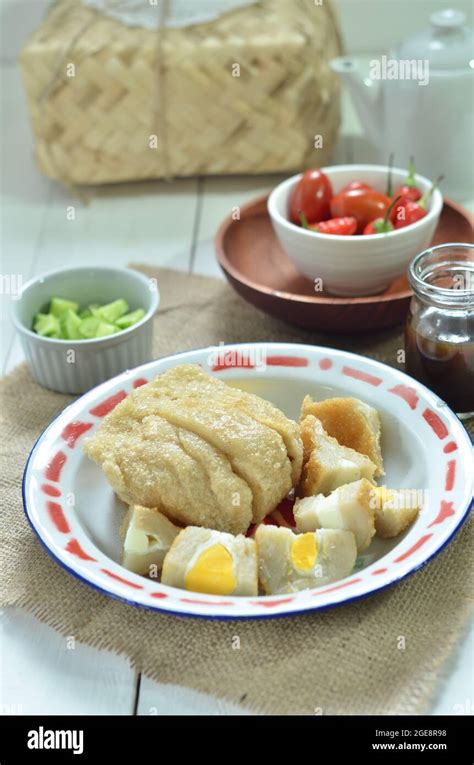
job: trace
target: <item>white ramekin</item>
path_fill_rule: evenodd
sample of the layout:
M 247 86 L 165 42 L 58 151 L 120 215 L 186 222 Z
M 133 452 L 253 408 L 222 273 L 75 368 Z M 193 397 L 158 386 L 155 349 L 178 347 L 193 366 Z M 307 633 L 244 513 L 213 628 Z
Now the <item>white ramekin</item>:
M 324 290 L 335 295 L 348 296 L 358 296 L 376 294 L 387 288 L 391 282 L 405 272 L 411 260 L 431 243 L 443 205 L 443 199 L 439 190 L 435 188 L 425 217 L 413 224 L 395 231 L 367 236 L 349 236 L 327 235 L 307 230 L 290 222 L 288 212 L 290 196 L 302 174 L 298 174 L 282 182 L 271 193 L 268 202 L 268 209 L 276 235 L 288 256 L 298 270 L 312 280 L 321 279 Z M 365 181 L 381 192 L 385 191 L 387 180 L 387 166 L 359 164 L 322 168 L 330 179 L 335 195 L 350 181 L 357 180 Z M 394 167 L 392 176 L 394 190 L 406 180 L 407 170 Z M 416 174 L 416 181 L 422 193 L 431 187 L 433 181 Z
M 60 269 L 46 273 L 29 281 L 23 286 L 18 300 L 14 301 L 12 319 L 19 334 L 28 366 L 33 378 L 44 387 L 63 393 L 75 394 L 84 392 L 104 381 L 124 371 L 152 360 L 153 318 L 159 304 L 159 291 L 155 282 L 139 272 L 125 268 L 86 265 L 78 267 Z M 145 312 L 143 319 L 131 327 L 111 336 L 87 340 L 63 340 L 38 336 L 32 329 L 34 316 L 46 307 L 51 298 L 56 296 L 75 301 L 82 306 L 92 303 L 104 304 L 123 297 L 132 310 L 142 308 Z

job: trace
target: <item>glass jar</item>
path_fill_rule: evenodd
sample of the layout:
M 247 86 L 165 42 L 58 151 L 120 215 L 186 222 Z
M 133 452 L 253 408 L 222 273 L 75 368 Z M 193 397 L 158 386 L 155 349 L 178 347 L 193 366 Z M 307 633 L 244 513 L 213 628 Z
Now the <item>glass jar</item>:
M 443 400 L 463 419 L 474 415 L 474 245 L 459 243 L 441 245 L 427 250 L 415 257 L 409 268 L 409 281 L 414 293 L 411 303 L 405 332 L 406 372 L 422 382 Z

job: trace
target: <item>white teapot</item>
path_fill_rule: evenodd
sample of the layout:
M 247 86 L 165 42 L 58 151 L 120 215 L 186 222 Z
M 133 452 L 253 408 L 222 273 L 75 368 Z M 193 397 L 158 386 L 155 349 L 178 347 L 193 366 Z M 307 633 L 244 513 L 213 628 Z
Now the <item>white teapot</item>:
M 473 145 L 474 133 L 474 39 L 472 31 L 465 26 L 466 17 L 462 12 L 450 9 L 434 13 L 430 17 L 431 27 L 402 43 L 391 55 L 374 58 L 369 62 L 350 57 L 341 57 L 331 61 L 331 68 L 340 75 L 348 87 L 359 117 L 368 137 L 378 148 L 380 162 L 386 161 L 390 153 L 395 152 L 395 165 L 407 166 L 409 157 L 414 156 L 418 172 L 432 179 L 444 174 L 443 191 L 459 199 L 469 199 L 473 197 L 474 157 Z

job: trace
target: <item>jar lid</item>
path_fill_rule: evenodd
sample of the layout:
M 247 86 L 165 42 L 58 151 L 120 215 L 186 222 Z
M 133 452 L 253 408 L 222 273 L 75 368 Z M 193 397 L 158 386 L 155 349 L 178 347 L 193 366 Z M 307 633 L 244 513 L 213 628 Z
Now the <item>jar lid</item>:
M 454 9 L 446 9 L 432 13 L 430 17 L 431 27 L 424 30 L 401 43 L 396 52 L 397 58 L 412 60 L 428 60 L 432 70 L 441 71 L 448 71 L 463 69 L 474 69 L 474 37 L 473 30 L 466 26 L 466 15 L 461 11 Z

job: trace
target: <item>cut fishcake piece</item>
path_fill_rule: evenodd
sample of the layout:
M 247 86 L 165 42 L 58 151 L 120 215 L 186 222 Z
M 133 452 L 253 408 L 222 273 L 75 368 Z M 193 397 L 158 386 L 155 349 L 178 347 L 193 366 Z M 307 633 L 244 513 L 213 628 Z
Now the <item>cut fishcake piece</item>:
M 122 561 L 122 565 L 132 572 L 143 575 L 149 575 L 156 567 L 156 574 L 161 571 L 164 558 L 181 529 L 172 524 L 166 517 L 155 508 L 150 508 L 134 505 L 129 510 L 125 518 L 121 532 L 124 538 Z
M 383 462 L 380 443 L 381 429 L 380 417 L 377 410 L 356 398 L 332 398 L 317 402 L 313 401 L 310 396 L 306 396 L 303 402 L 301 412 L 301 420 L 311 414 L 320 420 L 326 432 L 341 444 L 367 456 L 376 466 L 375 476 L 384 475 Z
M 157 507 L 169 518 L 182 524 L 202 525 L 233 533 L 244 533 L 251 522 L 253 498 L 247 483 L 234 473 L 228 459 L 205 440 L 194 434 L 170 424 L 167 420 L 154 414 L 148 414 L 147 400 L 134 399 L 130 395 L 106 417 L 94 436 L 85 441 L 84 450 L 89 457 L 98 463 L 115 492 L 128 505 L 136 504 L 151 508 Z
M 304 462 L 299 492 L 300 496 L 309 496 L 321 493 L 326 495 L 340 486 L 364 478 L 372 481 L 376 468 L 375 464 L 366 456 L 348 447 L 341 446 L 337 440 L 326 433 L 320 420 L 311 415 L 307 415 L 300 423 L 300 427 L 304 450 Z
M 391 538 L 397 536 L 415 521 L 422 507 L 422 491 L 403 489 L 394 490 L 383 487 L 374 487 L 372 493 L 374 499 L 375 521 L 376 534 L 383 538 Z
M 189 526 L 176 537 L 164 561 L 161 580 L 163 584 L 194 592 L 226 596 L 233 595 L 258 595 L 258 572 L 255 540 L 240 535 L 235 536 L 213 530 Z
M 292 468 L 292 484 L 296 485 L 300 477 L 302 462 L 302 445 L 297 423 L 287 417 L 276 407 L 268 401 L 256 395 L 229 385 L 217 378 L 207 374 L 196 364 L 183 364 L 171 369 L 154 379 L 149 385 L 151 393 L 158 398 L 168 398 L 175 401 L 187 400 L 200 402 L 212 399 L 217 403 L 226 407 L 237 408 L 261 424 L 277 432 L 281 437 L 285 445 Z
M 372 492 L 374 487 L 366 478 L 361 480 L 339 487 L 328 496 L 320 495 L 313 497 L 308 497 L 297 500 L 294 507 L 294 516 L 298 530 L 302 532 L 313 531 L 320 528 L 345 529 L 350 531 L 354 534 L 358 553 L 366 549 L 375 533 L 375 528 Z
M 289 529 L 263 524 L 257 528 L 255 536 L 258 552 L 260 582 L 266 594 L 276 594 L 289 593 L 309 588 L 318 587 L 346 577 L 352 572 L 357 553 L 354 535 L 349 531 L 342 530 L 324 529 L 302 534 L 295 534 Z

